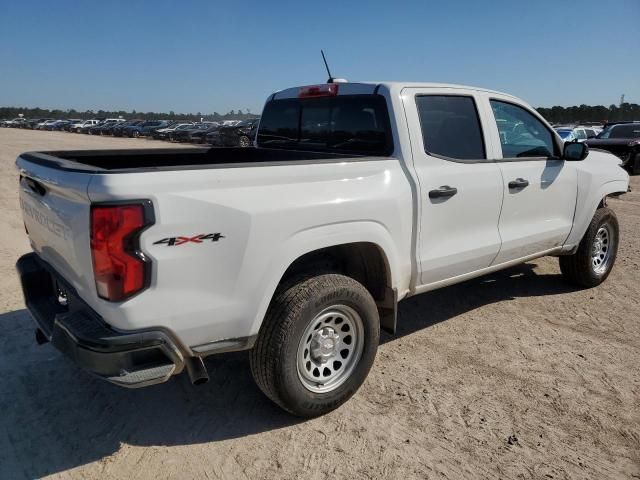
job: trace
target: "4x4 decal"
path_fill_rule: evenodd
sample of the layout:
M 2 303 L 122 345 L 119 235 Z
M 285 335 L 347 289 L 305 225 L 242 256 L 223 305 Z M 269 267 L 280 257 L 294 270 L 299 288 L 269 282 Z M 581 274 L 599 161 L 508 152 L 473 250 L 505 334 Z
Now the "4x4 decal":
M 169 237 L 155 242 L 152 244 L 157 245 L 178 246 L 188 243 L 194 243 L 199 244 L 204 242 L 208 240 L 212 242 L 216 242 L 225 237 L 220 233 L 211 233 L 207 234 L 201 234 L 190 237 L 185 236 Z

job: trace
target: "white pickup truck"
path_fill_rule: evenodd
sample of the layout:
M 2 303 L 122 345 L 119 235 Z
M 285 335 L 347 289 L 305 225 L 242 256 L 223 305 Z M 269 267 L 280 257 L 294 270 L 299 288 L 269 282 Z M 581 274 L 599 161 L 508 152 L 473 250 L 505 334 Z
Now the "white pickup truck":
M 272 94 L 266 102 L 254 148 L 81 151 L 27 153 L 18 157 L 21 208 L 33 251 L 17 261 L 26 303 L 37 323 L 36 338 L 40 344 L 49 341 L 85 369 L 116 384 L 133 387 L 162 382 L 186 369 L 195 385 L 209 379 L 202 359 L 210 354 L 247 349 L 256 383 L 270 399 L 294 415 L 315 416 L 336 408 L 357 391 L 374 362 L 381 328 L 393 332 L 399 300 L 547 255 L 559 256 L 562 275 L 577 286 L 595 287 L 609 275 L 615 260 L 620 233 L 614 212 L 606 207 L 606 197 L 627 192 L 629 179 L 618 158 L 580 143 L 564 143 L 536 111 L 515 97 L 479 88 L 434 84 L 344 82 L 286 89 Z

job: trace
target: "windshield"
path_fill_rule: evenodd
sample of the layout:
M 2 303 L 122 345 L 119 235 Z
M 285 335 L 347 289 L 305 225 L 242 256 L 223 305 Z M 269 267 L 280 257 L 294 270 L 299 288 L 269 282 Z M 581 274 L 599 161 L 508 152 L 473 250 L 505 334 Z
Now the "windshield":
M 391 132 L 385 99 L 378 95 L 341 95 L 332 97 L 272 100 L 266 104 L 258 133 L 258 144 L 263 147 L 280 148 L 376 155 L 388 155 L 393 151 Z

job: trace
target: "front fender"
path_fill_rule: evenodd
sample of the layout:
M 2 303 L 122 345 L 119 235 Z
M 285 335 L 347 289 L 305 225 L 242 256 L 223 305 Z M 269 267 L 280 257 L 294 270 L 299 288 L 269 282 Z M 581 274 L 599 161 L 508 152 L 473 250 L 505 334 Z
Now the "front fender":
M 628 180 L 613 180 L 603 184 L 589 195 L 588 201 L 585 201 L 582 205 L 578 202 L 574 222 L 574 226 L 565 244 L 567 247 L 574 247 L 578 245 L 585 233 L 592 219 L 599 204 L 606 196 L 614 194 L 627 193 L 629 183 Z

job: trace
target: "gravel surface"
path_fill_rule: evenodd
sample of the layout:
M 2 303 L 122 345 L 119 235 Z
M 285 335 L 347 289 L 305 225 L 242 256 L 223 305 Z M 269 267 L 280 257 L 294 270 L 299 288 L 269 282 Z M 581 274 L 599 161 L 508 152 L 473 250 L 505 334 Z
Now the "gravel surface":
M 218 478 L 240 479 L 411 478 L 599 479 L 640 478 L 640 198 L 640 176 L 632 179 L 633 192 L 609 203 L 619 216 L 622 238 L 616 267 L 606 283 L 595 289 L 578 291 L 562 282 L 556 258 L 544 258 L 508 270 L 406 300 L 399 307 L 399 335 L 385 337 L 366 385 L 345 406 L 330 414 L 307 422 L 292 418 L 271 404 L 252 383 L 246 352 L 207 359 L 211 382 L 195 388 L 184 378 L 175 378 L 165 384 L 138 390 L 121 389 L 95 379 L 76 368 L 49 345 L 36 346 L 32 322 L 24 306 L 13 264 L 29 248 L 20 215 L 15 157 L 23 151 L 50 149 L 166 147 L 166 142 L 103 138 L 63 133 L 0 129 L 0 316 L 0 479 L 44 477 L 101 479 Z

